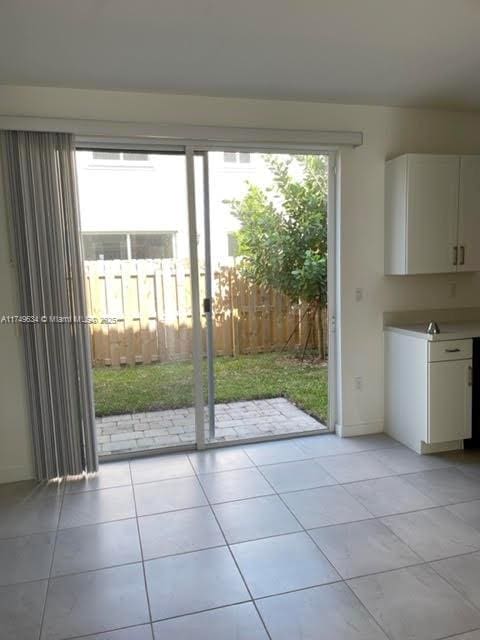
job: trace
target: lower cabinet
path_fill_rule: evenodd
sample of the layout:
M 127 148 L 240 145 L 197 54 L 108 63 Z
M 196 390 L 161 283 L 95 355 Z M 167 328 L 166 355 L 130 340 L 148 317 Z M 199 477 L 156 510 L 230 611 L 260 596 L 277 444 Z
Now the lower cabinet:
M 441 362 L 430 362 L 428 368 L 428 420 L 427 443 L 439 443 L 470 438 L 472 434 L 472 360 L 453 360 Z
M 385 431 L 402 443 L 420 453 L 424 453 L 461 448 L 464 440 L 470 438 L 472 433 L 472 339 L 434 341 L 386 330 L 385 337 Z

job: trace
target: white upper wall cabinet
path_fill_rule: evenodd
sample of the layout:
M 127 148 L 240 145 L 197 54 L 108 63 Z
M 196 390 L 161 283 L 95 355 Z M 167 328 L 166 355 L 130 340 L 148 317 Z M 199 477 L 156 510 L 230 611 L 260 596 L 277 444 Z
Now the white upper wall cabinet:
M 480 271 L 480 156 L 461 156 L 460 175 L 459 213 L 458 230 L 458 244 L 459 248 L 458 265 L 458 271 Z
M 385 274 L 390 275 L 428 274 L 480 270 L 480 156 L 461 156 L 406 154 L 386 163 L 385 202 Z
M 430 273 L 454 271 L 458 220 L 459 158 L 446 156 L 407 156 L 406 241 L 406 273 Z

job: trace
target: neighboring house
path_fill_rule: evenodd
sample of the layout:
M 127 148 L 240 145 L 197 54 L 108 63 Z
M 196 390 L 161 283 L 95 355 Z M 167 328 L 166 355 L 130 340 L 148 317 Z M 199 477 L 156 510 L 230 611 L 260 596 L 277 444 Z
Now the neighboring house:
M 99 151 L 78 151 L 77 158 L 79 181 L 81 220 L 85 260 L 160 258 L 172 258 L 187 259 L 189 254 L 185 161 L 184 156 Z M 261 154 L 252 154 L 244 152 L 214 152 L 209 154 L 211 234 L 212 259 L 216 260 L 237 254 L 235 233 L 239 227 L 239 221 L 230 214 L 230 207 L 223 200 L 243 197 L 248 179 L 266 187 L 270 182 L 270 174 Z M 200 258 L 204 255 L 202 172 L 202 161 L 200 157 L 196 161 L 198 248 Z

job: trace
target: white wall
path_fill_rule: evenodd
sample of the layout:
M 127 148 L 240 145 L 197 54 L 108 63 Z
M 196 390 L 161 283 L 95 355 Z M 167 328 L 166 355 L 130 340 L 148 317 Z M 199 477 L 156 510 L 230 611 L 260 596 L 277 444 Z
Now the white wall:
M 19 330 L 14 324 L 0 324 L 0 483 L 31 478 L 33 474 L 33 466 L 31 454 L 31 440 L 28 426 L 25 383 L 23 353 Z M 16 275 L 10 260 L 10 256 L 4 199 L 0 197 L 0 316 L 18 313 L 16 287 Z M 3 192 L 2 175 L 2 168 L 0 165 L 0 192 Z
M 393 277 L 383 277 L 383 212 L 385 159 L 405 152 L 480 153 L 480 114 L 282 101 L 250 100 L 43 88 L 19 88 L 3 86 L 0 90 L 0 110 L 2 114 L 98 119 L 136 122 L 329 130 L 362 130 L 366 141 L 362 147 L 341 152 L 341 260 L 340 285 L 342 300 L 339 316 L 342 345 L 341 387 L 342 423 L 346 432 L 354 432 L 363 425 L 370 429 L 381 428 L 383 420 L 383 355 L 382 314 L 387 310 L 442 308 L 477 306 L 480 298 L 480 279 L 477 275 Z M 364 300 L 355 302 L 355 291 L 359 286 L 364 289 Z M 363 377 L 363 390 L 355 390 L 354 376 Z M 457 282 L 457 296 L 450 297 L 451 281 Z M 22 402 L 12 394 L 10 403 Z

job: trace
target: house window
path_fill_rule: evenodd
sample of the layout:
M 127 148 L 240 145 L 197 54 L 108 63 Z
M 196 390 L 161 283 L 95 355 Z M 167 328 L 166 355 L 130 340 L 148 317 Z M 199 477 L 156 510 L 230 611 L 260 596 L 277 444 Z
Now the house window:
M 159 233 L 119 233 L 109 234 L 105 233 L 99 234 L 83 233 L 84 260 L 112 260 L 143 259 L 164 259 L 175 258 L 174 232 L 161 232 Z
M 234 257 L 238 256 L 238 241 L 237 234 L 235 233 L 229 233 L 228 236 L 228 256 L 230 257 Z
M 151 233 L 147 234 L 133 233 L 130 235 L 131 259 L 170 259 L 174 257 L 174 233 Z
M 224 152 L 224 162 L 231 164 L 247 164 L 251 162 L 251 157 L 250 153 L 244 152 Z
M 93 160 L 107 162 L 116 162 L 120 161 L 127 162 L 148 162 L 150 156 L 146 153 L 130 152 L 100 151 L 93 151 L 92 156 Z
M 126 234 L 83 234 L 84 260 L 105 260 L 128 259 L 127 237 Z

